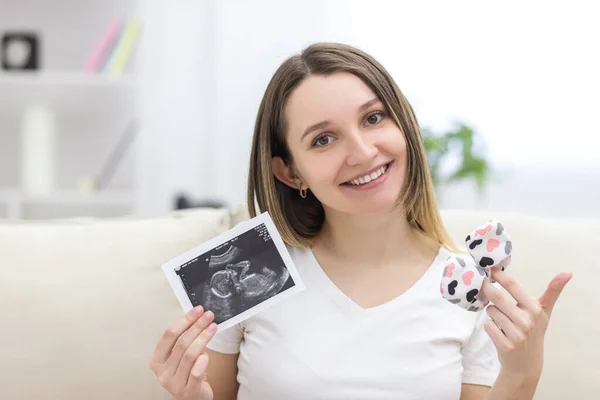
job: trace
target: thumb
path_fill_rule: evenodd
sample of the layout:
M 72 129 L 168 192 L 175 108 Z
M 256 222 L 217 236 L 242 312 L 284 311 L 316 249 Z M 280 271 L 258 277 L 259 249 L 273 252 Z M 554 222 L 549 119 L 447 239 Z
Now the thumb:
M 539 300 L 542 307 L 550 317 L 555 304 L 567 283 L 569 282 L 572 277 L 572 273 L 560 273 L 552 279 L 546 290 Z

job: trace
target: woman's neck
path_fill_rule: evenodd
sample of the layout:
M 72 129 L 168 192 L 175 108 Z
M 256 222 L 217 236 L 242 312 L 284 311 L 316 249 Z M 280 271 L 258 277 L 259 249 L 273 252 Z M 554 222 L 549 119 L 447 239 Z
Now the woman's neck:
M 383 267 L 399 259 L 406 258 L 407 254 L 416 247 L 422 247 L 424 236 L 418 233 L 416 229 L 410 226 L 404 217 L 399 214 L 371 214 L 359 215 L 327 211 L 324 225 L 315 242 L 315 248 L 326 249 L 327 253 L 340 261 L 347 260 L 356 265 L 363 265 L 372 268 Z

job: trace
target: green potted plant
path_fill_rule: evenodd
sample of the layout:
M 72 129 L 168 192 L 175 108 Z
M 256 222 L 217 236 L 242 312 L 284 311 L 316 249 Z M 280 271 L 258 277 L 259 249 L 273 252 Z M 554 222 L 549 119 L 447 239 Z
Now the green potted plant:
M 474 181 L 480 195 L 482 195 L 491 172 L 490 164 L 481 152 L 476 149 L 475 143 L 478 138 L 476 133 L 468 126 L 463 123 L 459 123 L 456 128 L 447 131 L 440 134 L 432 132 L 431 130 L 426 128 L 422 129 L 422 133 L 429 166 L 431 175 L 436 191 L 444 185 L 454 182 L 465 180 L 470 180 Z M 442 174 L 442 167 L 444 162 L 454 154 L 457 155 L 460 161 L 459 163 L 450 173 Z

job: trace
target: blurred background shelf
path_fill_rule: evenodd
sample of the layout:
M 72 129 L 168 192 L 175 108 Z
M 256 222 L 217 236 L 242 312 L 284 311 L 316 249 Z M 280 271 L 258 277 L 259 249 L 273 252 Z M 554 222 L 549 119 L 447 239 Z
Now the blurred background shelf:
M 129 107 L 135 99 L 138 86 L 136 79 L 132 76 L 114 78 L 107 75 L 96 75 L 79 72 L 60 71 L 35 73 L 6 73 L 0 73 L 0 113 L 17 115 L 29 106 L 38 105 L 49 107 L 55 112 L 64 116 L 77 111 L 78 115 L 84 114 L 90 111 L 96 113 L 100 110 L 117 110 Z
M 87 88 L 102 87 L 106 87 L 128 89 L 136 88 L 138 83 L 133 75 L 115 77 L 105 74 L 96 74 L 74 71 L 60 70 L 54 71 L 28 72 L 0 72 L 0 85 L 17 85 L 21 88 L 34 85 L 38 88 L 41 86 L 56 87 L 70 87 L 77 86 Z
M 136 174 L 135 141 L 125 148 L 117 162 L 111 157 L 123 141 L 129 126 L 138 119 L 138 106 L 140 90 L 137 41 L 126 57 L 120 41 L 124 36 L 126 20 L 139 15 L 141 2 L 137 0 L 78 1 L 64 0 L 49 1 L 41 0 L 0 0 L 0 35 L 25 33 L 38 39 L 38 61 L 36 69 L 26 70 L 0 68 L 0 219 L 34 219 L 118 216 L 132 213 Z M 23 181 L 24 161 L 35 147 L 27 137 L 33 137 L 31 110 L 46 117 L 33 120 L 40 131 L 40 146 L 44 145 L 43 132 L 52 132 L 52 149 L 43 154 L 53 154 L 55 160 L 37 172 L 55 170 L 50 195 L 31 195 L 19 190 L 27 187 Z M 105 170 L 111 171 L 109 176 L 103 176 L 103 192 L 84 194 L 78 190 L 80 179 L 87 177 L 100 177 Z M 118 35 L 103 47 L 111 51 L 98 52 L 110 26 L 116 26 L 117 21 L 122 25 Z M 4 63 L 5 52 L 1 52 L 0 57 Z
M 30 194 L 24 193 L 17 189 L 0 189 L 0 218 L 5 218 L 12 220 L 85 217 L 94 216 L 117 216 L 131 214 L 134 196 L 132 192 L 124 191 L 111 191 L 85 194 L 74 191 L 59 191 L 49 194 Z

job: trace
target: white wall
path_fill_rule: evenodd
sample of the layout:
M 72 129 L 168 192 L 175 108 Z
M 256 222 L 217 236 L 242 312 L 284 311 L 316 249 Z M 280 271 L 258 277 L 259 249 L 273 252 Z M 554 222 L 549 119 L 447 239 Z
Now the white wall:
M 600 124 L 597 116 L 600 105 L 600 53 L 595 50 L 600 32 L 595 5 L 589 2 L 503 2 L 496 5 L 475 1 L 422 1 L 416 2 L 377 0 L 369 2 L 353 1 L 356 45 L 364 46 L 385 65 L 414 106 L 421 125 L 440 131 L 452 126 L 455 121 L 465 121 L 481 135 L 485 152 L 496 172 L 484 196 L 479 198 L 473 185 L 469 181 L 440 189 L 440 204 L 444 207 L 533 213 L 540 215 L 572 217 L 600 216 Z
M 170 207 L 175 190 L 185 190 L 199 197 L 217 197 L 231 204 L 245 200 L 247 164 L 255 115 L 264 90 L 275 69 L 287 57 L 314 41 L 343 41 L 360 46 L 378 58 L 388 68 L 413 105 L 422 125 L 442 130 L 460 118 L 483 135 L 489 155 L 498 174 L 483 199 L 478 199 L 471 183 L 442 189 L 441 206 L 451 208 L 471 208 L 526 212 L 556 216 L 600 216 L 600 136 L 597 118 L 600 62 L 594 43 L 600 32 L 590 8 L 574 2 L 567 8 L 540 3 L 503 3 L 494 7 L 476 2 L 314 1 L 299 3 L 275 1 L 239 1 L 197 2 L 189 0 L 176 3 L 158 2 L 146 7 L 148 42 L 143 60 L 148 71 L 143 102 L 147 124 L 141 154 L 140 212 L 164 211 Z M 182 51 L 191 49 L 187 58 L 180 57 Z
M 461 119 L 473 125 L 485 137 L 490 157 L 497 163 L 533 166 L 579 165 L 600 167 L 600 127 L 598 116 L 600 105 L 600 52 L 596 51 L 600 30 L 597 18 L 598 7 L 592 3 L 579 1 L 570 2 L 508 1 L 495 5 L 478 1 L 436 1 L 428 0 L 416 2 L 376 0 L 368 2 L 353 1 L 357 44 L 366 46 L 385 64 L 414 105 L 422 124 L 443 127 L 454 119 Z M 365 18 L 369 14 L 377 14 L 377 18 Z
M 195 197 L 210 190 L 210 172 L 214 171 L 211 144 L 213 136 L 211 132 L 213 110 L 212 91 L 214 52 L 211 39 L 215 25 L 213 2 L 184 0 L 176 3 L 158 0 L 148 0 L 140 3 L 144 29 L 140 52 L 142 91 L 140 102 L 140 110 L 143 127 L 138 143 L 136 181 L 136 211 L 140 214 L 168 211 L 173 208 L 174 196 L 182 190 Z
M 340 7 L 340 1 L 283 2 L 279 1 L 203 1 L 183 0 L 177 3 L 156 0 L 142 3 L 146 32 L 141 61 L 144 70 L 144 91 L 141 105 L 145 127 L 140 148 L 139 186 L 137 208 L 139 213 L 163 212 L 171 207 L 174 194 L 182 190 L 198 198 L 216 198 L 232 205 L 244 200 L 250 143 L 255 117 L 262 94 L 272 74 L 284 58 L 300 50 L 310 42 L 318 40 L 347 40 L 351 32 L 346 15 L 352 8 Z
M 251 142 L 256 115 L 261 99 L 268 82 L 278 66 L 291 55 L 299 52 L 310 43 L 316 41 L 352 41 L 352 28 L 349 24 L 351 9 L 341 6 L 339 1 L 311 1 L 300 2 L 268 1 L 227 1 L 219 3 L 216 28 L 216 61 L 214 94 L 215 108 L 213 149 L 214 149 L 216 171 L 212 183 L 216 194 L 231 203 L 245 200 L 247 173 Z

